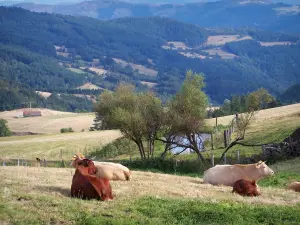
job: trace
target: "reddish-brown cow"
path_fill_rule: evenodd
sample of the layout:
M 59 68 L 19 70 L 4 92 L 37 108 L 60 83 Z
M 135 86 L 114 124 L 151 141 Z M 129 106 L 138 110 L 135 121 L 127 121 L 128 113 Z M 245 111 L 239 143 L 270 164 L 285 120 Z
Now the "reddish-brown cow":
M 295 190 L 293 191 L 300 192 L 300 182 L 293 182 L 288 185 L 288 189 Z
M 233 190 L 232 193 L 237 193 L 243 196 L 259 196 L 260 194 L 261 193 L 257 190 L 257 186 L 256 181 L 252 181 L 241 179 L 235 182 L 233 186 Z
M 96 168 L 91 160 L 87 159 L 83 159 L 81 160 L 77 160 L 76 163 L 77 164 L 75 174 L 74 173 L 71 189 L 71 196 L 86 199 L 99 199 L 104 200 L 113 199 L 111 186 L 109 182 L 109 180 L 96 177 L 95 174 L 97 172 Z

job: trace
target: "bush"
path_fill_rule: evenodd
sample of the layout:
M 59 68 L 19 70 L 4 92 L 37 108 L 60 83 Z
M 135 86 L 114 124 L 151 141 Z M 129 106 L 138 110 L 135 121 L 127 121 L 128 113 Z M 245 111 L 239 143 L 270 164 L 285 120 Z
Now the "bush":
M 91 154 L 92 157 L 96 156 L 97 158 L 101 158 L 101 159 L 105 158 L 109 158 L 114 157 L 125 154 L 130 155 L 134 154 L 134 153 L 138 152 L 138 150 L 136 146 L 136 144 L 129 140 L 121 137 L 111 143 L 108 144 L 101 148 L 96 148 Z
M 132 160 L 122 160 L 121 163 L 131 169 L 143 170 L 158 171 L 166 173 L 175 173 L 189 175 L 198 175 L 198 176 L 202 175 L 205 170 L 209 168 L 209 167 L 208 163 L 205 167 L 199 160 L 178 160 L 172 159 L 152 158 L 154 159 L 140 160 L 142 159 Z
M 63 133 L 75 132 L 74 131 L 71 127 L 67 128 L 61 128 L 60 132 Z
M 10 130 L 7 125 L 7 121 L 3 119 L 0 119 L 0 137 L 11 136 L 12 134 Z

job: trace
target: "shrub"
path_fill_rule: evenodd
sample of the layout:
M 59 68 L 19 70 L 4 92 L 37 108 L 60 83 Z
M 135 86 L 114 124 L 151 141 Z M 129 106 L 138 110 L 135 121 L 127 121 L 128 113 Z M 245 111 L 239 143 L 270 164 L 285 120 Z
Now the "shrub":
M 63 133 L 75 132 L 74 131 L 71 127 L 67 128 L 61 128 L 60 132 Z
M 3 119 L 0 119 L 0 137 L 11 136 L 12 133 L 11 132 L 7 125 L 7 121 Z
M 125 154 L 129 155 L 133 155 L 131 154 L 134 153 L 138 152 L 138 150 L 135 144 L 131 141 L 125 138 L 123 138 L 121 137 L 111 143 L 108 144 L 101 148 L 100 147 L 95 149 L 94 150 L 91 154 L 92 157 L 95 156 L 98 158 L 109 158 Z

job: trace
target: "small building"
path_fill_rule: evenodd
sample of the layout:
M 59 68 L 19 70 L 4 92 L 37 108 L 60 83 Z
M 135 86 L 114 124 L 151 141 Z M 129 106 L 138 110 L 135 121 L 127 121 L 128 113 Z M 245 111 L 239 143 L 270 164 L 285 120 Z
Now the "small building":
M 32 111 L 26 110 L 28 111 L 23 111 L 23 117 L 31 117 L 42 116 L 41 113 L 41 111 Z

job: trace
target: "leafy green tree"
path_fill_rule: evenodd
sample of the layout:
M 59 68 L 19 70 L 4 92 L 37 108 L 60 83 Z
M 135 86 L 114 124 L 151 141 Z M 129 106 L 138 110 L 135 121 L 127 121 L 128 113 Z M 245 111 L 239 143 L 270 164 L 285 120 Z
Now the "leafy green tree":
M 95 109 L 98 119 L 101 120 L 102 129 L 119 129 L 125 137 L 133 141 L 138 147 L 142 159 L 153 157 L 154 151 L 154 142 L 158 132 L 162 124 L 163 107 L 161 101 L 151 93 L 135 93 L 133 85 L 121 83 L 117 88 L 115 92 L 105 91 L 100 95 L 100 101 L 96 105 Z M 145 148 L 145 141 L 147 145 Z
M 247 96 L 247 106 L 248 110 L 255 110 L 264 109 L 268 107 L 268 103 L 269 104 L 274 101 L 275 101 L 275 99 L 266 89 L 262 88 L 261 88 L 256 91 L 251 93 Z
M 12 133 L 11 132 L 7 125 L 7 121 L 3 119 L 0 119 L 0 137 L 11 136 Z
M 199 144 L 200 133 L 204 131 L 204 120 L 206 117 L 207 112 L 206 109 L 208 105 L 208 99 L 206 95 L 202 90 L 204 86 L 204 78 L 203 74 L 198 74 L 194 72 L 190 70 L 186 72 L 186 77 L 181 89 L 171 101 L 168 108 L 170 108 L 166 114 L 166 118 L 167 127 L 166 134 L 169 134 L 166 140 L 161 140 L 166 143 L 170 144 L 170 142 L 178 146 L 186 149 L 189 148 L 195 151 L 197 155 L 199 160 L 204 160 L 201 151 Z

